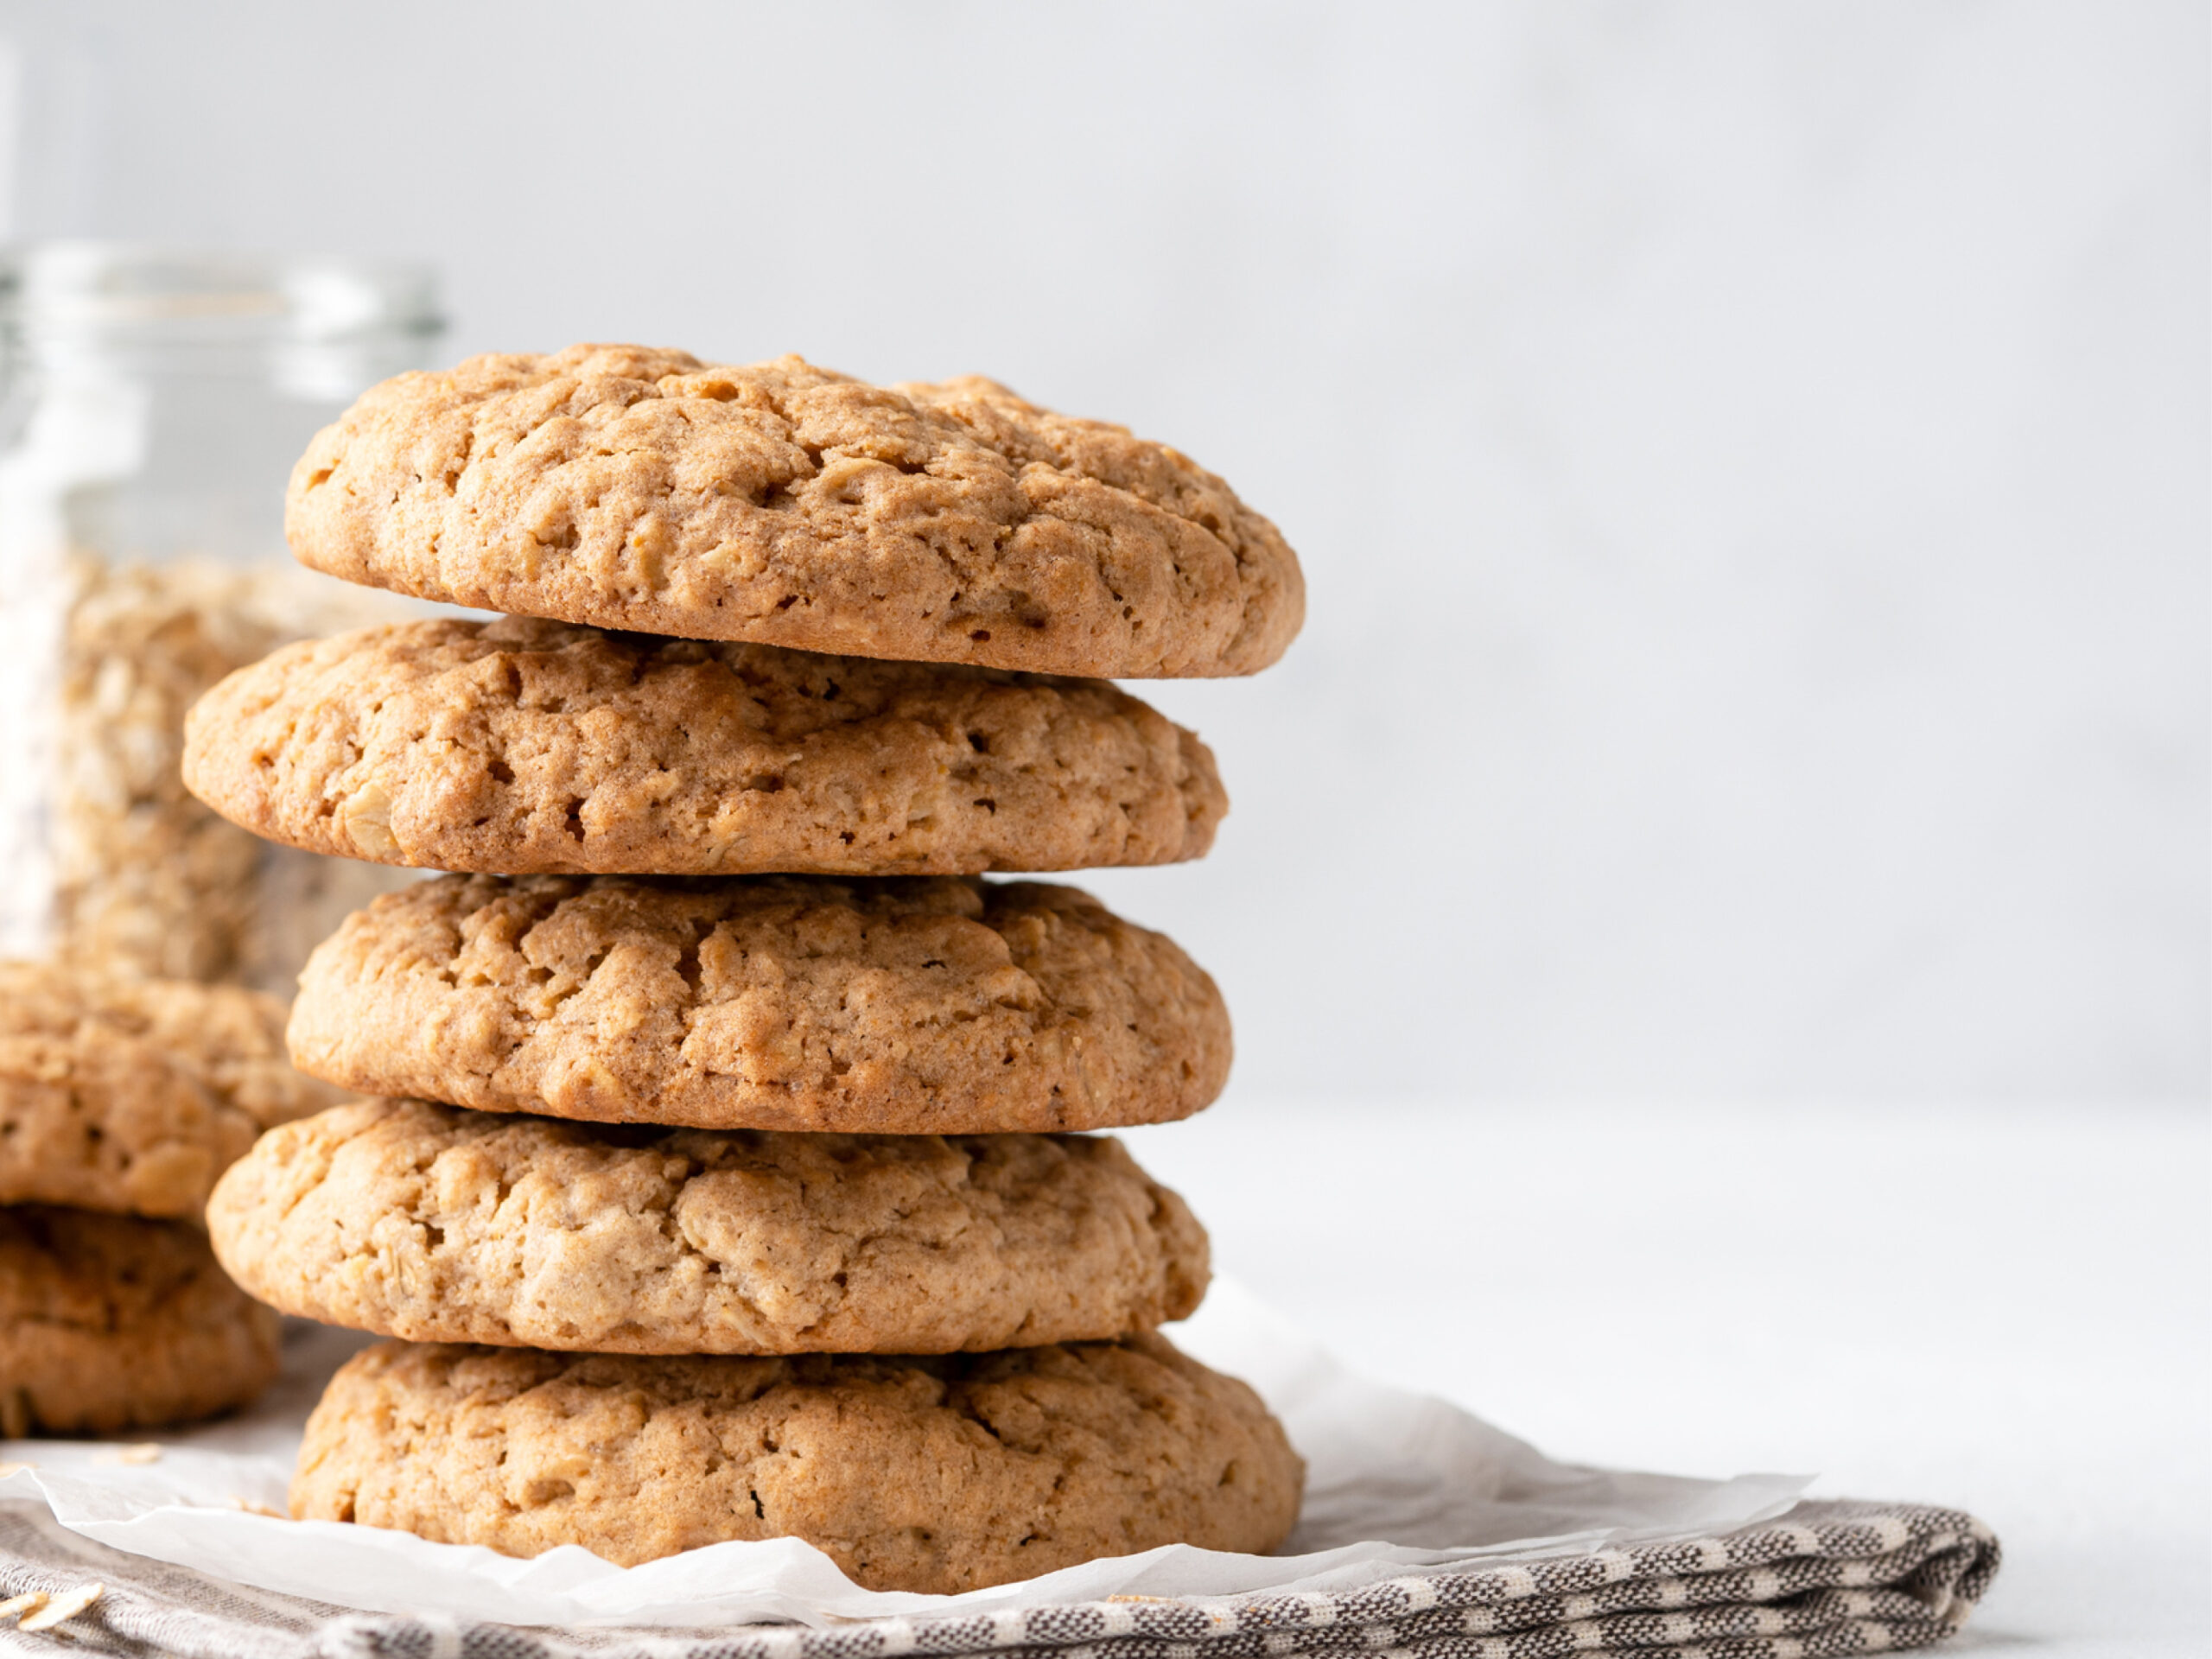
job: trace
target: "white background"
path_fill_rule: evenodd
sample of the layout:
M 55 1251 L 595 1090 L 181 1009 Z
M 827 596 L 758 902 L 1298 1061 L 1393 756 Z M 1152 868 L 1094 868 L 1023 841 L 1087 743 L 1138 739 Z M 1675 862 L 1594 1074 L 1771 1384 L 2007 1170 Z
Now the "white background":
M 1285 664 L 1255 680 L 1146 690 L 1217 745 L 1237 809 L 1204 864 L 1084 878 L 1216 969 L 1239 1020 L 1239 1082 L 1214 1113 L 1135 1141 L 1212 1225 L 1221 1260 L 1373 1370 L 1452 1395 L 1563 1455 L 1690 1470 L 1823 1468 L 1827 1489 L 1968 1504 L 2013 1552 L 1979 1641 L 2053 1655 L 2200 1653 L 2205 1642 L 2208 969 L 2208 38 L 2204 8 L 2177 0 L 1838 0 L 1838 3 L 750 7 L 731 4 L 0 3 L 7 224 L 16 235 L 84 234 L 426 258 L 447 275 L 454 354 L 630 337 L 741 361 L 791 349 L 872 378 L 988 372 L 1040 401 L 1179 443 L 1282 524 L 1310 574 L 1312 619 Z
M 1093 879 L 1112 903 L 1176 933 L 1221 979 L 1238 1020 L 1240 1088 L 1469 1098 L 2202 1098 L 2208 1090 L 2207 27 L 2192 3 L 1250 6 L 886 6 L 10 3 L 13 230 L 420 257 L 448 275 L 453 354 L 630 337 L 742 361 L 791 349 L 873 378 L 988 372 L 1039 400 L 1179 443 L 1281 523 L 1310 573 L 1311 621 L 1284 664 L 1256 680 L 1150 689 L 1217 747 L 1236 810 L 1205 864 Z

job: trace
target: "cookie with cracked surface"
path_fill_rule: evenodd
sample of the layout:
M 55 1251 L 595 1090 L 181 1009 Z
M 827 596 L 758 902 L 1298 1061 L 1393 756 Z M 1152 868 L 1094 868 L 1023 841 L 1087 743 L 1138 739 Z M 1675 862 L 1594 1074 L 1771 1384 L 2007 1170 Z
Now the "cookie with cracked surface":
M 0 1206 L 0 1437 L 106 1433 L 197 1420 L 245 1405 L 274 1379 L 278 1370 L 277 1319 L 224 1277 L 202 1233 L 182 1224 L 37 1205 Z
M 1148 1179 L 1116 1141 L 1075 1135 L 880 1136 L 621 1128 L 391 1100 L 356 1103 L 272 1131 L 222 1179 L 208 1210 L 209 1235 L 223 1266 L 246 1290 L 287 1313 L 406 1339 L 640 1354 L 943 1353 L 1116 1338 L 1185 1317 L 1198 1306 L 1209 1274 L 1206 1236 L 1179 1196 Z
M 1270 1550 L 1290 1532 L 1299 1508 L 1304 1467 L 1277 1423 L 1248 1385 L 1201 1367 L 1155 1334 L 1122 1340 L 946 1357 L 649 1357 L 386 1342 L 359 1354 L 337 1373 L 308 1424 L 290 1497 L 296 1518 L 351 1521 L 527 1557 L 572 1542 L 625 1567 L 721 1541 L 798 1536 L 822 1549 L 856 1583 L 871 1589 L 954 1593 L 1174 1542 L 1248 1554 Z
M 302 563 L 350 581 L 472 607 L 674 636 L 742 640 L 829 652 L 1106 677 L 1203 677 L 1254 673 L 1278 658 L 1302 623 L 1305 592 L 1297 558 L 1273 525 L 1185 455 L 1116 426 L 1053 414 L 980 377 L 878 388 L 788 357 L 747 366 L 707 365 L 683 353 L 626 346 L 577 346 L 554 355 L 481 355 L 443 373 L 406 373 L 375 387 L 309 444 L 287 489 L 286 533 Z
M 47 963 L 0 963 L 0 1203 L 43 1203 L 197 1222 L 215 1179 L 268 1127 L 329 1106 L 339 1092 L 295 1071 L 283 1048 L 284 1004 L 278 999 L 238 988 L 114 976 Z
M 447 876 L 411 885 L 355 913 L 308 961 L 287 1035 L 302 1071 L 361 1092 L 601 1122 L 880 1134 L 974 1134 L 1105 1128 L 1184 1117 L 1214 1100 L 1231 1059 L 1228 1015 L 1212 981 L 1168 938 L 1120 919 L 1087 895 L 1063 886 L 953 878 Z
M 512 616 L 490 623 L 442 620 L 386 626 L 290 646 L 229 677 L 198 702 L 188 721 L 183 776 L 201 799 L 254 833 L 311 851 L 435 869 L 524 873 L 704 874 L 785 871 L 849 874 L 962 874 L 1165 863 L 1203 855 L 1228 804 L 1210 753 L 1197 737 L 1105 682 L 635 635 Z

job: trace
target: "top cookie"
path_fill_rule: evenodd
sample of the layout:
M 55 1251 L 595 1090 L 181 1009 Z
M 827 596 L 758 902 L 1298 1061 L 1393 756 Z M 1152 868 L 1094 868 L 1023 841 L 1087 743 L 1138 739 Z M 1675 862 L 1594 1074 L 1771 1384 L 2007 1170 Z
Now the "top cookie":
M 0 1204 L 41 1203 L 198 1223 L 215 1179 L 250 1147 L 261 1130 L 332 1105 L 340 1093 L 294 1071 L 284 1050 L 285 1004 L 274 997 L 233 987 L 114 978 L 47 963 L 0 963 Z
M 309 851 L 442 869 L 518 874 L 963 874 L 1166 862 L 1202 855 L 1227 804 L 1211 753 L 1197 738 L 1110 684 L 947 664 L 895 663 L 749 645 L 618 634 L 534 618 L 423 620 L 294 645 L 230 676 L 199 702 L 188 719 L 183 772 L 188 786 L 235 823 Z
M 1302 624 L 1305 591 L 1296 556 L 1271 524 L 1180 453 L 1109 424 L 1055 415 L 982 378 L 877 388 L 789 358 L 745 367 L 705 365 L 685 353 L 624 346 L 577 346 L 558 354 L 479 356 L 443 374 L 407 373 L 376 386 L 308 445 L 287 491 L 287 535 L 302 563 L 344 579 L 465 605 L 627 630 L 861 655 L 1105 677 L 1209 677 L 1253 673 L 1277 659 Z

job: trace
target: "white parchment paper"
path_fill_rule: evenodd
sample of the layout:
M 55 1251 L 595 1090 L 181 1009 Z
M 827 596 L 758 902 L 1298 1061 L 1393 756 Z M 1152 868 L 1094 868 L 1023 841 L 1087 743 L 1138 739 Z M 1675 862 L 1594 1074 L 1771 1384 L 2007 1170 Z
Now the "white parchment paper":
M 43 1497 L 63 1526 L 100 1542 L 241 1583 L 367 1611 L 531 1624 L 715 1625 L 779 1619 L 816 1625 L 889 1614 L 969 1613 L 1127 1595 L 1211 1597 L 1250 1591 L 1339 1591 L 1415 1569 L 1569 1553 L 1637 1539 L 1718 1532 L 1776 1516 L 1790 1506 L 1810 1478 L 1751 1474 L 1723 1482 L 1563 1465 L 1456 1407 L 1360 1378 L 1233 1283 L 1217 1279 L 1199 1314 L 1169 1333 L 1193 1357 L 1252 1382 L 1283 1421 L 1310 1471 L 1300 1525 L 1279 1554 L 1263 1558 L 1172 1546 L 951 1598 L 856 1587 L 821 1553 L 797 1540 L 723 1543 L 626 1570 L 570 1546 L 528 1560 L 359 1525 L 283 1520 L 240 1505 L 282 1506 L 302 1427 L 329 1372 L 366 1338 L 333 1331 L 299 1331 L 287 1352 L 286 1379 L 249 1415 L 164 1439 L 157 1462 L 124 1464 L 112 1444 L 42 1440 L 0 1443 L 0 1461 L 33 1465 L 0 1479 L 0 1497 Z

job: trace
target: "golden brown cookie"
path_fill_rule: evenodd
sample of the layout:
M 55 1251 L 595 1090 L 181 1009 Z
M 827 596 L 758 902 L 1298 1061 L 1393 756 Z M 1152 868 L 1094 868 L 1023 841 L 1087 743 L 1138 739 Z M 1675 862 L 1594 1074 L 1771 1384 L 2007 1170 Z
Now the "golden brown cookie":
M 242 988 L 159 980 L 134 980 L 42 963 L 0 963 L 0 1203 L 36 1202 L 197 1221 L 216 1178 L 267 1127 L 330 1105 L 339 1094 L 295 1071 L 284 1054 L 283 1001 Z
M 938 1353 L 1111 1338 L 1188 1316 L 1208 1280 L 1207 1237 L 1179 1197 L 1149 1179 L 1115 1140 L 1077 1136 L 858 1136 L 589 1126 L 396 1100 L 352 1103 L 270 1132 L 221 1181 L 208 1211 L 218 1259 L 245 1288 L 286 1313 L 409 1339 L 643 1354 Z
M 293 645 L 229 677 L 198 703 L 188 721 L 183 775 L 201 799 L 256 834 L 319 853 L 442 869 L 514 873 L 732 874 L 774 870 L 849 874 L 949 874 L 1163 863 L 1202 855 L 1227 804 L 1211 753 L 1195 736 L 1106 683 L 601 632 L 554 621 L 419 621 Z
M 246 1404 L 273 1380 L 278 1370 L 277 1319 L 223 1276 L 201 1232 L 177 1223 L 35 1205 L 0 1206 L 0 1438 L 105 1433 L 195 1420 Z
M 1204 1368 L 1154 1335 L 1102 1343 L 930 1358 L 812 1356 L 792 1359 L 560 1355 L 523 1350 L 385 1343 L 362 1352 L 339 1371 L 308 1422 L 290 1497 L 296 1518 L 358 1522 L 528 1557 L 572 1542 L 625 1567 L 724 1541 L 798 1536 L 822 1549 L 856 1583 L 871 1589 L 953 1593 L 1176 1542 L 1249 1554 L 1274 1548 L 1296 1522 L 1304 1466 L 1251 1389 Z
M 552 356 L 480 356 L 443 373 L 407 373 L 375 387 L 312 442 L 289 480 L 286 531 L 302 562 L 347 580 L 471 607 L 681 637 L 752 641 L 822 652 L 1106 677 L 1250 674 L 1278 658 L 1302 622 L 1305 591 L 1296 557 L 1273 525 L 1182 454 L 1117 427 L 1051 413 L 979 377 L 882 389 L 787 358 L 749 366 L 706 365 L 684 353 L 626 346 L 578 346 Z
M 1224 1084 L 1231 1055 L 1229 1017 L 1211 980 L 1166 938 L 1127 923 L 1071 887 L 965 879 L 446 877 L 417 883 L 358 912 L 309 958 L 288 1032 L 294 1062 L 308 1073 L 369 1094 L 419 1096 L 488 1110 L 696 1127 L 895 1134 L 977 1134 L 1103 1128 L 1179 1118 L 1208 1105 Z

